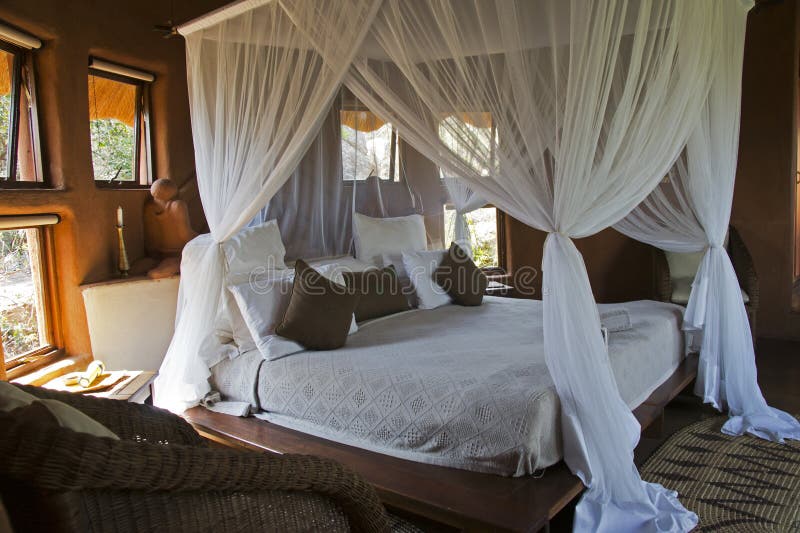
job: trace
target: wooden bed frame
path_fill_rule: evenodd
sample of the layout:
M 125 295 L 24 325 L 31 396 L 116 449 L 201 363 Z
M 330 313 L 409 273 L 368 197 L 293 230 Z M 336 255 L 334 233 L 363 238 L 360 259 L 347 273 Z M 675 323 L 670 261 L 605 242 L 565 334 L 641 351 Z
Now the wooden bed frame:
M 426 521 L 468 531 L 518 531 L 530 532 L 548 529 L 550 520 L 582 492 L 583 486 L 562 461 L 544 470 L 542 475 L 511 478 L 413 462 L 341 444 L 292 430 L 255 418 L 241 418 L 212 412 L 196 406 L 182 415 L 205 437 L 225 445 L 281 454 L 286 453 L 318 455 L 335 460 L 353 469 L 374 485 L 386 506 L 408 516 L 419 517 Z M 690 355 L 668 379 L 651 394 L 646 401 L 633 411 L 643 430 L 662 420 L 664 407 L 695 379 L 697 372 L 697 355 Z

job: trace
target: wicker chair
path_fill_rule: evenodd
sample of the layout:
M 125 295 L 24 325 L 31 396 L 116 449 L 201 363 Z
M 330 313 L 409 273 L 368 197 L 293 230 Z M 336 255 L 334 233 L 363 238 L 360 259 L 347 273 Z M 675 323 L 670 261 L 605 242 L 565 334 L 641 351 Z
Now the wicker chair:
M 121 440 L 101 438 L 55 426 L 29 423 L 12 413 L 0 413 L 0 491 L 11 521 L 17 531 L 235 531 L 417 531 L 413 526 L 388 516 L 372 487 L 351 471 L 334 462 L 313 456 L 279 455 L 207 447 L 204 440 L 181 418 L 157 408 L 119 401 L 93 398 L 32 387 L 19 387 L 37 397 L 56 399 L 75 407 L 115 432 Z
M 745 305 L 751 329 L 753 340 L 756 340 L 756 320 L 759 303 L 759 282 L 752 258 L 744 242 L 736 229 L 730 225 L 727 250 L 737 276 L 741 288 L 750 299 Z M 665 302 L 670 302 L 673 294 L 673 288 L 668 264 L 665 253 L 661 250 L 654 248 L 655 287 L 656 299 Z

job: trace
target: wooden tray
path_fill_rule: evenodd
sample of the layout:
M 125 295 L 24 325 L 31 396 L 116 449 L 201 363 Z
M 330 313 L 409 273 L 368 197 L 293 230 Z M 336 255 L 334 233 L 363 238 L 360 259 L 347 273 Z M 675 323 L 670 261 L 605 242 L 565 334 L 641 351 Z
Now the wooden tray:
M 68 386 L 66 382 L 69 378 L 82 374 L 82 372 L 74 372 L 58 377 L 47 384 L 47 387 L 56 390 L 74 393 L 88 393 L 105 392 L 124 381 L 134 377 L 134 374 L 126 371 L 108 371 L 103 373 L 88 387 L 83 387 L 76 383 Z

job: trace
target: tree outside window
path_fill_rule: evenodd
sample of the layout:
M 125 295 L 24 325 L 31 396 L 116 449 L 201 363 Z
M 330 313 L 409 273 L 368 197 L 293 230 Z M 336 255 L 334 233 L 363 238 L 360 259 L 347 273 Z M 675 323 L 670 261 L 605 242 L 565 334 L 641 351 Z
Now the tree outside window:
M 96 185 L 105 187 L 148 186 L 150 182 L 149 155 L 149 133 L 147 103 L 147 83 L 90 69 L 88 80 L 91 152 L 94 178 Z

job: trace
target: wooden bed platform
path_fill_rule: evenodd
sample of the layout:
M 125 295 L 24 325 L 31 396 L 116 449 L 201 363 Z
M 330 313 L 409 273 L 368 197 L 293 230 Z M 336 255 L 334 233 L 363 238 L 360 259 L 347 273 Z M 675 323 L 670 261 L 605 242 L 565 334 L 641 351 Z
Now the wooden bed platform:
M 387 507 L 398 510 L 403 514 L 420 517 L 428 521 L 468 531 L 518 531 L 533 532 L 548 527 L 550 520 L 583 490 L 583 485 L 562 462 L 546 469 L 541 477 L 533 476 L 510 478 L 413 462 L 337 443 L 275 425 L 256 418 L 242 418 L 211 412 L 201 406 L 185 411 L 183 416 L 204 436 L 221 444 L 280 454 L 289 453 L 317 455 L 335 460 L 353 469 L 373 484 Z M 691 355 L 681 365 L 634 413 L 644 430 L 663 417 L 663 408 L 695 379 L 697 371 L 697 355 Z

